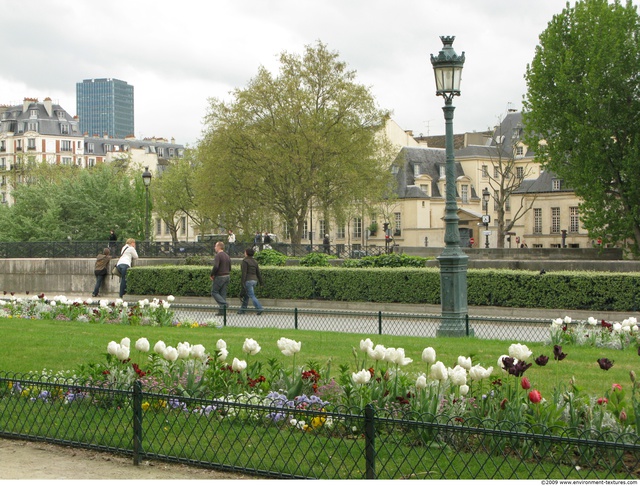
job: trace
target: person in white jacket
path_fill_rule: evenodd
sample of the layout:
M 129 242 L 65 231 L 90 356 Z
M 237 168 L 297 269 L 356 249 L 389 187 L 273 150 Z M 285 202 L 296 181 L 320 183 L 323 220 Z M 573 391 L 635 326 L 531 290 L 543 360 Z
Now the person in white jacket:
M 127 270 L 133 265 L 133 260 L 138 259 L 138 255 L 135 248 L 136 244 L 135 239 L 129 238 L 121 251 L 121 255 L 116 265 L 120 273 L 121 278 L 120 283 L 119 297 L 122 298 L 126 292 L 126 276 Z

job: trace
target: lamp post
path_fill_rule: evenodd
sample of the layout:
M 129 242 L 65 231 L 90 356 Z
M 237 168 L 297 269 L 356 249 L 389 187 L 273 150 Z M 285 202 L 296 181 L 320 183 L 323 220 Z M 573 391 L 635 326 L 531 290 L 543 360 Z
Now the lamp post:
M 149 205 L 149 187 L 152 179 L 152 175 L 147 166 L 142 174 L 142 178 L 145 188 L 146 203 L 145 208 L 145 241 L 149 241 L 150 228 L 149 226 L 150 222 Z
M 442 321 L 436 335 L 452 337 L 472 335 L 474 331 L 466 329 L 468 308 L 467 301 L 467 266 L 468 256 L 461 250 L 458 223 L 456 196 L 456 176 L 453 137 L 453 122 L 454 108 L 451 103 L 455 95 L 460 95 L 461 74 L 465 59 L 464 52 L 458 57 L 452 46 L 455 36 L 440 36 L 444 46 L 437 56 L 431 55 L 431 62 L 434 70 L 436 85 L 436 95 L 444 97 L 445 105 L 443 109 L 445 121 L 446 161 L 446 188 L 444 249 L 438 260 L 440 265 Z
M 485 248 L 489 248 L 489 231 L 488 229 L 490 221 L 490 215 L 488 215 L 488 208 L 490 197 L 490 193 L 488 189 L 484 188 L 482 193 L 482 197 L 485 208 L 485 215 L 482 216 L 482 221 L 485 227 Z

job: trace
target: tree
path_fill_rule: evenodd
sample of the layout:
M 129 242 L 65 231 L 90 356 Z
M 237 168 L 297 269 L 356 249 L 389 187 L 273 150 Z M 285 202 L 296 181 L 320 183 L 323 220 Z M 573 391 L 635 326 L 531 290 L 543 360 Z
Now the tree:
M 525 101 L 525 124 L 530 144 L 545 167 L 555 173 L 568 184 L 582 200 L 580 207 L 581 221 L 592 237 L 602 238 L 603 242 L 616 243 L 630 239 L 637 254 L 640 243 L 640 86 L 640 31 L 637 11 L 630 0 L 623 6 L 619 0 L 610 3 L 606 0 L 583 0 L 555 15 L 542 34 L 533 59 L 526 72 L 528 90 Z
M 50 168 L 35 169 L 31 174 L 32 183 L 15 186 L 12 195 L 15 199 L 13 206 L 0 208 L 0 241 L 60 241 L 70 238 L 74 240 L 108 240 L 109 229 L 113 229 L 122 237 L 141 237 L 143 233 L 144 207 L 144 189 L 139 177 L 135 177 L 132 185 L 132 176 L 124 169 L 105 164 L 90 169 L 72 168 L 61 168 L 58 175 Z M 39 174 L 49 174 L 49 177 L 35 177 Z
M 487 205 L 493 202 L 497 215 L 495 222 L 498 234 L 497 243 L 498 248 L 505 248 L 505 238 L 519 220 L 533 207 L 536 198 L 533 194 L 529 198 L 521 197 L 528 192 L 524 181 L 534 172 L 531 164 L 517 157 L 518 148 L 525 149 L 522 145 L 523 127 L 519 122 L 520 118 L 516 113 L 515 115 L 509 115 L 499 123 L 493 137 L 492 146 L 485 148 L 491 163 L 486 168 L 486 174 L 482 174 L 483 178 L 488 178 L 488 187 L 491 197 Z M 514 195 L 521 196 L 516 201 Z M 510 217 L 507 222 L 507 213 Z
M 291 233 L 292 244 L 300 243 L 305 221 L 312 202 L 318 207 L 331 208 L 343 206 L 386 169 L 380 155 L 377 133 L 389 114 L 378 108 L 368 88 L 355 82 L 355 73 L 321 42 L 313 46 L 306 46 L 302 56 L 286 53 L 280 54 L 280 72 L 275 77 L 263 66 L 245 89 L 236 89 L 230 102 L 211 99 L 207 117 L 205 135 L 199 146 L 199 153 L 203 166 L 203 182 L 221 214 L 244 207 L 253 214 L 257 207 L 279 216 Z M 247 215 L 236 214 L 238 220 Z

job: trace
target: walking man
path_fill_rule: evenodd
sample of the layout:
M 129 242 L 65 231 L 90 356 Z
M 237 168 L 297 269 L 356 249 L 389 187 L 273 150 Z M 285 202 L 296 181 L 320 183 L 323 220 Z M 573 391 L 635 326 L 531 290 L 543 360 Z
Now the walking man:
M 227 304 L 226 298 L 228 285 L 230 280 L 231 262 L 230 257 L 224 251 L 224 242 L 218 241 L 215 246 L 215 250 L 216 254 L 214 258 L 214 264 L 209 278 L 212 280 L 212 288 L 211 293 L 212 297 L 220 306 L 217 316 L 224 315 Z

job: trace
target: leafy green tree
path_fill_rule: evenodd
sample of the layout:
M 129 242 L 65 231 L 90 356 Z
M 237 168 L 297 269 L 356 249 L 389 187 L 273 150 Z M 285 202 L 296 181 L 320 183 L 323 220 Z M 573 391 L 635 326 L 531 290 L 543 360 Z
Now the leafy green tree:
M 11 192 L 15 200 L 13 206 L 0 208 L 0 239 L 4 241 L 59 241 L 68 239 L 77 240 L 107 240 L 111 228 L 122 238 L 127 237 L 139 238 L 143 235 L 144 215 L 144 189 L 140 177 L 134 177 L 121 167 L 115 167 L 108 164 L 102 165 L 88 169 L 75 168 L 71 170 L 64 168 L 57 174 L 50 167 L 43 171 L 49 177 L 37 177 L 38 170 L 33 171 L 30 184 L 20 184 Z
M 374 98 L 368 88 L 355 82 L 355 73 L 321 42 L 313 46 L 306 46 L 303 56 L 286 53 L 280 54 L 280 71 L 276 77 L 262 66 L 246 88 L 236 89 L 230 102 L 212 99 L 206 121 L 205 135 L 199 146 L 199 156 L 203 164 L 201 194 L 208 194 L 216 212 L 245 225 L 256 224 L 250 219 L 264 219 L 261 213 L 278 215 L 290 231 L 293 244 L 300 243 L 310 203 L 322 208 L 343 206 L 376 181 L 387 168 L 380 151 L 381 141 L 376 135 L 388 116 L 386 112 L 377 108 Z
M 640 116 L 640 27 L 636 7 L 629 1 L 583 0 L 555 15 L 542 34 L 533 59 L 527 69 L 526 78 L 528 85 L 524 118 L 529 144 L 535 149 L 540 161 L 568 184 L 583 201 L 580 207 L 581 221 L 593 237 L 601 237 L 605 242 L 614 243 L 632 239 L 634 252 L 638 251 L 640 243 Z

